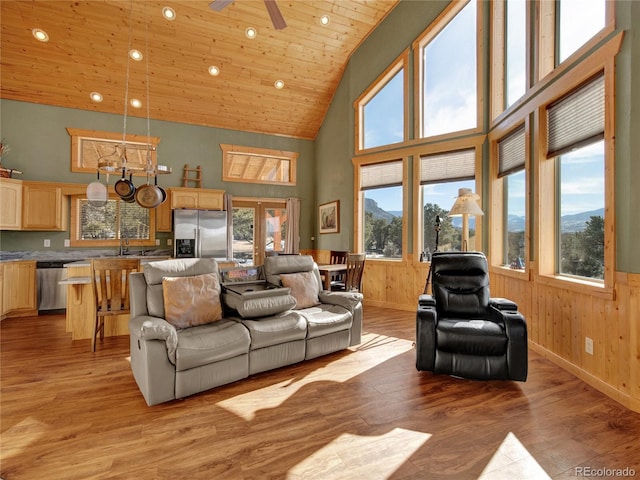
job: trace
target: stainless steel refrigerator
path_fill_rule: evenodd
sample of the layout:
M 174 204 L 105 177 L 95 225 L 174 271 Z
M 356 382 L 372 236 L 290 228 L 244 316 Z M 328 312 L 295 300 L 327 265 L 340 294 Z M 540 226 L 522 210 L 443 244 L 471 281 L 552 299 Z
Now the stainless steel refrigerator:
M 228 256 L 227 245 L 227 212 L 223 211 L 189 210 L 174 210 L 174 258 L 189 258 L 212 257 L 218 260 L 227 260 Z

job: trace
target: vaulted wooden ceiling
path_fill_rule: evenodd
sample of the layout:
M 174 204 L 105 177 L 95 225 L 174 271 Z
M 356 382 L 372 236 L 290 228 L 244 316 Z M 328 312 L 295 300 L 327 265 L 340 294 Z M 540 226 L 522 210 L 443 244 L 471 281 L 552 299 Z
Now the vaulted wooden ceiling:
M 1 0 L 1 61 L 0 94 L 2 98 L 123 115 L 128 70 L 128 100 L 135 98 L 142 100 L 142 108 L 127 107 L 127 116 L 147 117 L 147 88 L 149 92 L 149 118 L 310 139 L 315 138 L 351 53 L 399 1 L 392 0 L 278 0 L 278 5 L 288 26 L 282 30 L 274 29 L 263 0 L 236 0 L 221 11 L 211 10 L 208 1 L 125 1 Z M 142 61 L 128 60 L 129 43 L 145 56 Z M 45 31 L 50 39 L 45 43 L 36 40 L 32 34 L 34 27 Z M 172 21 L 163 18 L 162 9 L 171 6 L 177 17 Z M 254 26 L 258 33 L 255 39 L 246 38 L 245 29 Z M 103 101 L 97 104 L 90 99 L 90 92 L 102 93 Z M 221 74 L 212 77 L 208 72 L 209 66 L 218 66 Z M 320 25 L 319 18 L 326 13 L 331 19 L 327 26 Z M 284 80 L 285 87 L 279 90 L 274 87 L 275 80 Z

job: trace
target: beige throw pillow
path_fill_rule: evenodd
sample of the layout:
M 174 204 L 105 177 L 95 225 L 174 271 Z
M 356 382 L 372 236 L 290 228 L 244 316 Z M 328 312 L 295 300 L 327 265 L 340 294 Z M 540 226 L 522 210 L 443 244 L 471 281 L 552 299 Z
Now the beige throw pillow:
M 222 319 L 222 309 L 220 299 L 221 288 L 217 275 L 212 273 L 194 276 L 178 277 L 165 277 L 162 282 L 164 301 L 165 319 L 178 329 L 210 323 Z
M 296 309 L 308 308 L 319 304 L 318 292 L 319 288 L 317 282 L 316 277 L 313 272 L 309 271 L 310 272 L 304 272 L 292 274 L 281 274 L 280 276 L 282 285 L 291 289 L 290 294 L 296 299 L 297 303 Z

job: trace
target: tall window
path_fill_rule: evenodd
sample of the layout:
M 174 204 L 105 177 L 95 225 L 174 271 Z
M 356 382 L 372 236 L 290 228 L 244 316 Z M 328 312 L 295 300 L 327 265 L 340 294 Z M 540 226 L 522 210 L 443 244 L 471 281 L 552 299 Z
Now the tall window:
M 422 156 L 420 160 L 420 177 L 423 203 L 422 210 L 423 243 L 422 251 L 428 260 L 435 249 L 436 225 L 436 217 L 440 217 L 440 231 L 438 235 L 438 251 L 455 250 L 461 250 L 462 230 L 462 217 L 448 217 L 449 211 L 453 205 L 460 188 L 475 190 L 475 149 L 470 149 Z M 472 215 L 469 219 L 470 244 L 468 250 L 473 250 L 479 247 L 479 242 L 475 240 L 476 220 Z
M 404 141 L 404 105 L 403 98 L 404 94 L 403 83 L 404 69 L 400 69 L 378 92 L 375 96 L 364 105 L 363 124 L 364 133 L 363 148 L 370 148 Z
M 402 186 L 403 172 L 402 159 L 389 162 L 360 166 L 361 197 L 364 206 L 363 231 L 363 242 L 366 253 L 369 258 L 377 258 L 398 259 L 402 258 L 402 244 L 403 190 Z
M 561 0 L 557 3 L 559 11 L 559 30 L 557 37 L 558 58 L 560 63 L 566 59 L 605 26 L 606 22 L 606 0 Z
M 434 36 L 421 48 L 422 85 L 421 97 L 422 101 L 422 124 L 421 138 L 475 128 L 477 124 L 477 7 L 476 0 L 471 0 Z
M 140 206 L 135 202 L 131 203 L 124 202 L 118 199 L 108 199 L 105 204 L 100 205 L 79 196 L 72 199 L 72 244 L 87 246 L 115 246 L 126 243 L 132 245 L 155 245 L 155 217 L 153 209 L 147 209 Z
M 525 129 L 523 125 L 498 142 L 498 177 L 502 179 L 503 197 L 502 201 L 503 209 L 503 219 L 502 231 L 503 253 L 502 264 L 516 270 L 525 270 L 525 230 L 527 221 L 526 214 L 526 184 L 525 161 L 526 157 L 525 144 Z
M 527 53 L 526 44 L 526 15 L 527 3 L 523 0 L 505 2 L 506 15 L 505 38 L 506 65 L 505 94 L 507 108 L 523 96 L 526 90 L 526 57 Z
M 604 75 L 600 74 L 572 92 L 547 107 L 548 135 L 548 159 L 555 159 L 557 181 L 556 200 L 556 249 L 557 253 L 556 268 L 558 273 L 603 280 L 604 270 L 604 211 L 605 202 L 604 179 L 604 131 L 605 119 Z

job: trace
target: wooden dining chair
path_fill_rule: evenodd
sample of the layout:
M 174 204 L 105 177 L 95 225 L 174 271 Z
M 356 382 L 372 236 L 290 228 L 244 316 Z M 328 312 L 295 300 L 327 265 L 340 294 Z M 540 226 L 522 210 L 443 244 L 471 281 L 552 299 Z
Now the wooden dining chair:
M 91 347 L 95 353 L 97 336 L 100 335 L 100 340 L 104 341 L 105 318 L 130 313 L 129 282 L 129 273 L 140 271 L 140 259 L 102 258 L 91 260 L 91 276 L 96 308 L 95 323 Z
M 331 289 L 334 291 L 351 291 L 362 292 L 362 281 L 366 255 L 363 253 L 349 253 L 347 257 L 345 278 L 344 282 L 337 281 L 331 283 Z
M 348 251 L 332 250 L 330 252 L 330 257 L 329 264 L 347 264 L 347 257 L 349 253 Z M 337 273 L 332 275 L 331 282 L 340 282 L 345 283 L 345 275 L 341 273 Z

